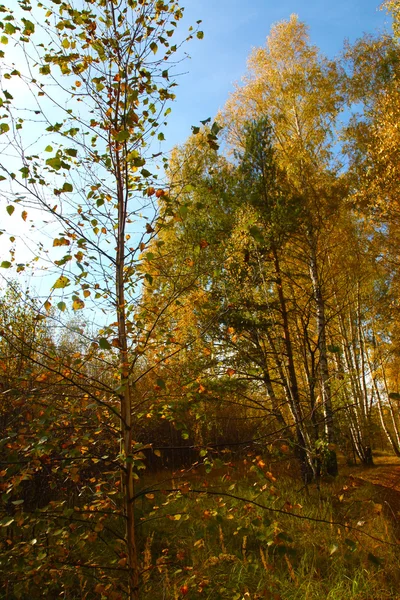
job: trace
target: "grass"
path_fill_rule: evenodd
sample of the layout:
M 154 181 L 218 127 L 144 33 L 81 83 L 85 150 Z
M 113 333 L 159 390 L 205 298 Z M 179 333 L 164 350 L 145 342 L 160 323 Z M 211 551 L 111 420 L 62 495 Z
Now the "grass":
M 249 457 L 243 461 L 232 463 L 215 460 L 213 469 L 207 473 L 203 467 L 188 472 L 148 474 L 137 482 L 144 487 L 136 503 L 138 540 L 142 572 L 141 598 L 155 600 L 377 600 L 399 599 L 400 579 L 396 538 L 396 517 L 400 510 L 400 494 L 392 489 L 390 497 L 386 488 L 358 479 L 352 471 L 341 477 L 304 488 L 298 476 L 295 462 L 265 464 L 262 457 Z M 25 513 L 25 521 L 12 532 L 7 530 L 16 563 L 14 576 L 3 569 L 4 578 L 0 583 L 0 597 L 9 600 L 62 597 L 69 600 L 123 600 L 126 580 L 124 545 L 117 538 L 123 535 L 123 520 L 115 515 L 107 517 L 102 528 L 97 526 L 103 517 L 83 519 L 78 506 L 59 518 L 52 517 L 54 511 L 41 513 L 43 524 L 38 526 L 37 515 Z M 63 567 L 57 561 L 57 555 L 64 562 L 63 550 L 69 550 Z M 79 564 L 93 565 L 83 571 Z
M 397 566 L 397 549 L 384 542 L 395 542 L 391 519 L 384 511 L 373 486 L 342 478 L 322 484 L 321 488 L 297 489 L 302 486 L 296 479 L 282 475 L 275 477 L 266 466 L 257 467 L 245 476 L 239 471 L 231 476 L 229 485 L 218 475 L 199 476 L 190 482 L 193 487 L 214 492 L 222 491 L 286 512 L 282 514 L 261 509 L 250 502 L 240 501 L 223 495 L 191 494 L 182 482 L 183 493 L 152 493 L 142 499 L 140 533 L 145 580 L 143 597 L 155 600 L 201 599 L 218 600 L 255 600 L 264 598 L 274 600 L 383 600 L 400 598 L 397 592 L 400 582 Z M 290 512 L 312 519 L 325 519 L 325 523 L 295 518 Z

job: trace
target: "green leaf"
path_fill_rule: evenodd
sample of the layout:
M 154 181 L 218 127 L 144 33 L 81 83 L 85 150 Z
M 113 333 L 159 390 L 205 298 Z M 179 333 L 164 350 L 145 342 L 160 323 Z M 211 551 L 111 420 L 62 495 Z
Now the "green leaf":
M 211 129 L 211 133 L 216 136 L 217 136 L 220 131 L 221 131 L 222 127 L 216 122 L 214 122 Z
M 197 35 L 197 38 L 201 40 L 202 39 L 204 38 L 204 32 L 202 31 L 198 31 L 196 35 Z
M 346 540 L 345 538 L 345 544 L 350 548 L 348 549 L 352 552 L 355 552 L 357 548 L 357 546 L 355 542 L 354 541 L 347 538 Z
M 71 148 L 69 148 L 65 150 L 65 152 L 68 156 L 75 157 L 77 156 L 77 149 Z
M 73 190 L 73 186 L 69 183 L 65 182 L 63 185 L 62 191 L 65 192 L 72 192 Z
M 158 386 L 162 389 L 166 389 L 166 385 L 164 380 L 160 378 L 159 377 L 156 381 L 157 386 Z
M 28 36 L 34 33 L 35 31 L 35 25 L 30 21 L 24 18 L 21 19 L 25 27 L 23 33 L 24 35 L 28 35 Z
M 184 205 L 180 207 L 178 212 L 179 212 L 180 217 L 183 219 L 185 219 L 188 213 L 188 207 Z
M 5 26 L 4 30 L 6 34 L 11 35 L 12 35 L 15 33 L 16 29 L 16 27 L 10 23 L 6 23 Z
M 7 133 L 10 129 L 9 125 L 6 123 L 1 123 L 0 126 L 0 134 L 2 134 Z
M 62 301 L 58 303 L 57 306 L 58 307 L 60 311 L 64 312 L 66 310 L 66 306 L 65 302 L 62 302 Z
M 7 213 L 11 216 L 13 213 L 15 209 L 15 207 L 11 205 L 7 206 L 6 209 Z
M 49 65 L 45 64 L 39 68 L 39 73 L 43 75 L 47 75 L 50 74 L 51 70 Z
M 377 566 L 381 566 L 384 562 L 382 559 L 378 557 L 371 553 L 369 553 L 368 556 L 368 560 Z
M 119 142 L 122 142 L 127 140 L 130 138 L 130 134 L 129 131 L 125 130 L 123 130 L 118 133 L 118 134 L 115 135 L 115 140 Z
M 53 151 L 53 147 L 51 145 L 47 145 L 49 146 L 46 146 L 45 151 L 47 152 L 51 152 Z
M 48 166 L 57 171 L 61 169 L 62 163 L 60 158 L 58 157 L 53 157 L 51 158 L 50 158 L 45 161 Z
M 249 228 L 249 232 L 252 237 L 253 237 L 255 241 L 261 244 L 264 243 L 264 239 L 262 235 L 261 231 L 257 226 L 253 226 Z
M 329 352 L 336 353 L 340 353 L 340 346 L 334 345 L 328 345 L 327 348 Z
M 1 268 L 10 268 L 11 266 L 11 262 L 7 261 L 2 261 L 0 265 Z
M 100 338 L 99 341 L 99 345 L 101 349 L 106 350 L 107 350 L 111 349 L 111 345 L 106 338 Z
M 70 282 L 70 280 L 68 277 L 64 276 L 60 276 L 56 281 L 52 287 L 54 289 L 62 289 L 68 286 Z
M 155 54 L 157 53 L 158 47 L 156 43 L 154 42 L 153 41 L 150 45 L 150 48 L 153 52 Z

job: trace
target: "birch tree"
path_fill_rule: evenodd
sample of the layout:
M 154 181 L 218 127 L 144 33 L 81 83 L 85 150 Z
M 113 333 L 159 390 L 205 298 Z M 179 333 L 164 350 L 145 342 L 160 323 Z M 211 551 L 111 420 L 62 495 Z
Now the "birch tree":
M 333 126 L 342 106 L 343 101 L 338 86 L 340 71 L 335 63 L 326 59 L 319 54 L 318 49 L 310 44 L 306 26 L 293 14 L 289 21 L 283 21 L 273 27 L 264 48 L 255 49 L 248 60 L 249 73 L 227 102 L 224 113 L 229 129 L 228 139 L 233 146 L 240 145 L 243 122 L 250 116 L 267 115 L 271 124 L 277 163 L 285 172 L 289 183 L 302 206 L 304 231 L 307 247 L 309 274 L 313 288 L 316 324 L 318 335 L 319 375 L 324 412 L 326 442 L 332 443 L 335 437 L 327 355 L 325 294 L 321 262 L 320 241 L 323 237 L 323 223 L 334 215 L 344 191 L 337 179 L 337 166 L 333 160 L 332 145 L 334 140 Z M 331 473 L 337 472 L 336 460 L 332 454 Z
M 121 584 L 130 600 L 139 598 L 140 569 L 135 530 L 135 433 L 134 410 L 141 403 L 135 395 L 134 368 L 145 344 L 137 301 L 143 273 L 138 270 L 138 255 L 161 224 L 154 214 L 155 182 L 153 155 L 160 153 L 150 142 L 164 139 L 163 127 L 174 96 L 173 56 L 177 54 L 179 45 L 171 40 L 183 15 L 183 8 L 173 0 L 130 0 L 119 2 L 112 0 L 90 0 L 82 6 L 58 0 L 51 0 L 43 5 L 23 0 L 1 7 L 4 51 L 1 66 L 4 85 L 2 90 L 1 143 L 12 157 L 1 164 L 3 212 L 47 233 L 45 240 L 37 233 L 38 252 L 32 259 L 49 268 L 50 279 L 48 296 L 43 303 L 42 312 L 91 310 L 105 315 L 103 325 L 91 343 L 108 365 L 114 367 L 109 393 L 90 391 L 93 401 L 119 420 L 120 449 L 116 454 L 120 468 L 121 488 L 120 507 L 125 525 L 124 539 L 125 549 L 119 568 L 126 578 Z M 28 269 L 27 261 L 17 259 L 11 241 L 9 260 L 3 260 L 1 267 L 21 272 Z M 19 89 L 18 97 L 13 98 L 13 88 Z M 197 33 L 191 28 L 187 40 Z M 21 59 L 17 64 L 12 63 L 15 56 Z M 78 377 L 87 378 L 84 369 Z M 21 90 L 25 101 L 21 106 Z

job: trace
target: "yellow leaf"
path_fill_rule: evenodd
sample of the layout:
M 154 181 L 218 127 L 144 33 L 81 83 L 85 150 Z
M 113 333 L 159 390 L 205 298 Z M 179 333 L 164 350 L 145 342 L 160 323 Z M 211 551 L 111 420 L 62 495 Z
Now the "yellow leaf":
M 52 287 L 55 289 L 60 289 L 64 288 L 70 283 L 70 279 L 68 277 L 64 276 L 60 276 L 57 280 Z
M 55 238 L 53 242 L 53 247 L 62 246 L 66 246 L 70 245 L 70 241 L 64 238 Z
M 80 309 L 84 308 L 85 304 L 81 299 L 77 299 L 73 301 L 72 307 L 74 311 L 80 310 Z

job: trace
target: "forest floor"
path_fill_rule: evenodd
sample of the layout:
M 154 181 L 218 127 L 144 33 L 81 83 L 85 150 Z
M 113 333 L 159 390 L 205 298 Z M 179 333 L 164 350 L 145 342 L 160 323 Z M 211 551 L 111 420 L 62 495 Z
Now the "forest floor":
M 374 456 L 374 466 L 368 467 L 348 467 L 348 475 L 392 490 L 400 493 L 400 458 L 392 455 L 383 454 L 381 455 Z
M 164 472 L 163 479 L 168 487 L 196 488 L 205 492 L 195 495 L 185 492 L 176 496 L 150 490 L 160 484 L 160 474 L 147 476 L 146 487 L 149 491 L 138 504 L 142 550 L 152 564 L 160 564 L 161 557 L 167 554 L 175 560 L 167 578 L 160 570 L 153 570 L 146 584 L 146 594 L 154 600 L 177 599 L 185 595 L 192 600 L 372 600 L 400 600 L 400 573 L 398 567 L 398 553 L 400 538 L 400 459 L 383 453 L 374 454 L 375 467 L 346 466 L 344 457 L 340 456 L 340 475 L 336 478 L 324 477 L 319 486 L 313 484 L 304 489 L 295 459 L 251 461 L 249 457 L 229 464 L 230 471 L 227 478 L 224 469 L 217 466 L 208 474 L 200 467 L 189 472 Z
M 397 538 L 400 539 L 400 458 L 395 456 L 381 453 L 383 454 L 374 455 L 374 466 L 369 467 L 357 466 L 347 467 L 341 471 L 351 480 L 356 483 L 366 482 L 373 485 L 375 490 L 374 501 L 381 503 L 384 511 L 392 520 Z

